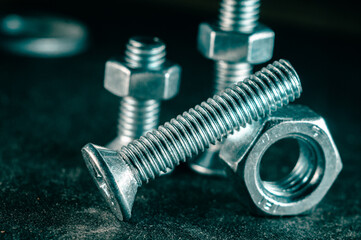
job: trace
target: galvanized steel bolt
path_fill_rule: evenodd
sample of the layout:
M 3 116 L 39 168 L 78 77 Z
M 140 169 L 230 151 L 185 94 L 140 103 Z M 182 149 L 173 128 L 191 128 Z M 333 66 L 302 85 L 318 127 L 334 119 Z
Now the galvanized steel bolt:
M 117 217 L 121 220 L 125 220 L 131 218 L 131 211 L 138 187 L 152 179 L 158 176 L 168 168 L 172 169 L 184 161 L 200 153 L 213 144 L 223 139 L 236 130 L 264 117 L 299 97 L 302 91 L 300 80 L 290 63 L 284 60 L 279 60 L 270 65 L 246 79 L 217 94 L 213 97 L 171 120 L 137 140 L 133 141 L 119 151 L 112 150 L 88 143 L 82 150 L 83 157 L 100 191 Z
M 220 6 L 218 24 L 219 28 L 223 31 L 228 32 L 251 33 L 253 32 L 258 23 L 260 8 L 260 0 L 222 0 Z M 230 85 L 238 82 L 249 76 L 252 72 L 252 65 L 246 61 L 235 62 L 231 61 L 219 60 L 215 62 L 215 91 L 221 91 Z
M 216 93 L 221 91 L 230 85 L 246 79 L 252 72 L 252 64 L 257 64 L 265 62 L 271 59 L 273 51 L 274 35 L 273 31 L 263 26 L 258 23 L 260 8 L 260 0 L 222 0 L 220 6 L 218 21 L 215 25 L 208 23 L 203 23 L 200 25 L 198 39 L 198 47 L 201 53 L 206 57 L 215 60 L 215 72 L 214 89 Z M 224 167 L 219 158 L 219 149 L 222 147 L 220 142 L 210 148 L 200 156 L 189 163 L 190 167 L 199 173 L 211 175 L 225 175 Z
M 159 39 L 155 37 L 131 37 L 126 47 L 124 59 L 111 59 L 106 63 L 106 67 L 104 84 L 105 88 L 114 94 L 121 97 L 118 122 L 118 137 L 107 146 L 112 149 L 120 149 L 135 139 L 139 138 L 147 132 L 157 127 L 160 113 L 160 100 L 170 99 L 178 93 L 181 70 L 179 66 L 166 60 L 166 45 Z

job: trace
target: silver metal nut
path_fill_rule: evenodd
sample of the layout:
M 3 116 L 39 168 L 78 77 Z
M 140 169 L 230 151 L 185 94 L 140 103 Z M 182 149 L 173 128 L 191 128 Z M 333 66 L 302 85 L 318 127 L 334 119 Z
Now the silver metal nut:
M 137 68 L 135 69 L 128 67 L 124 60 L 112 59 L 106 62 L 104 86 L 110 92 L 120 97 L 129 96 L 141 99 L 156 99 L 163 100 L 170 99 L 178 93 L 180 82 L 181 67 L 180 66 L 169 61 L 166 61 L 160 69 L 151 69 Z
M 263 215 L 288 216 L 302 214 L 310 211 L 321 201 L 336 179 L 342 168 L 341 159 L 335 144 L 323 118 L 305 106 L 296 105 L 283 108 L 257 125 L 251 125 L 245 129 L 245 134 L 241 131 L 226 139 L 220 153 L 220 157 L 226 165 L 228 173 L 233 181 L 238 192 L 247 197 L 250 208 Z M 260 163 L 265 152 L 276 142 L 288 138 L 292 138 L 298 140 L 300 153 L 297 163 L 287 177 L 278 181 L 271 182 L 262 180 L 260 176 Z
M 246 33 L 223 31 L 216 27 L 216 26 L 209 23 L 202 23 L 199 25 L 198 40 L 198 49 L 204 56 L 210 59 L 234 62 L 247 62 L 253 64 L 259 64 L 268 61 L 272 58 L 273 52 L 275 34 L 271 29 L 261 24 L 259 24 L 252 33 Z

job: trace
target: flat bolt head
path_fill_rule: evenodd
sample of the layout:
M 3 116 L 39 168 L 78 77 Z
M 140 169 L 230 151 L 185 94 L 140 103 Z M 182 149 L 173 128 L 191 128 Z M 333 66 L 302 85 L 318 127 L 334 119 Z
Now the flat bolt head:
M 121 221 L 130 219 L 132 208 L 137 191 L 138 185 L 131 169 L 127 163 L 119 156 L 118 152 L 89 143 L 82 148 L 82 153 L 85 163 L 102 195 L 105 199 L 113 212 L 116 216 Z

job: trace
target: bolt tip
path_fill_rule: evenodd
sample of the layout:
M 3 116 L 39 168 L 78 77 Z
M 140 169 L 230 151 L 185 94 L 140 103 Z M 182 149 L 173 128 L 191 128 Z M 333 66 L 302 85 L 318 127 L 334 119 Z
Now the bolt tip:
M 290 75 L 289 75 L 291 83 L 292 83 L 295 90 L 295 96 L 296 98 L 300 97 L 301 94 L 303 90 L 302 91 L 302 86 L 299 75 L 297 73 L 290 62 L 288 60 L 284 59 L 280 59 L 278 62 L 283 65 L 283 66 L 287 68 L 288 71 L 290 71 Z
M 131 44 L 133 46 L 140 48 L 165 48 L 165 45 L 163 41 L 157 37 L 151 36 L 144 36 L 138 35 L 140 36 L 134 36 L 129 39 L 129 44 Z
M 127 220 L 131 218 L 131 212 L 138 186 L 136 181 L 130 168 L 122 158 L 121 159 L 116 151 L 88 143 L 82 148 L 81 152 L 87 167 L 92 177 L 103 197 L 105 199 L 112 211 L 120 221 Z

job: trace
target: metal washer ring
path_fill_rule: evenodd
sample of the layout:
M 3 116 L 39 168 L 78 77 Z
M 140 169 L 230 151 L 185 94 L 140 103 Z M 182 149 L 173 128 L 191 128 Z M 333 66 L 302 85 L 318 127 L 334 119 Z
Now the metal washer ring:
M 84 25 L 74 20 L 69 19 L 43 15 L 22 15 L 10 14 L 0 18 L 0 45 L 5 50 L 15 54 L 36 57 L 62 57 L 75 55 L 85 50 L 87 46 L 88 38 L 88 31 Z

